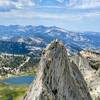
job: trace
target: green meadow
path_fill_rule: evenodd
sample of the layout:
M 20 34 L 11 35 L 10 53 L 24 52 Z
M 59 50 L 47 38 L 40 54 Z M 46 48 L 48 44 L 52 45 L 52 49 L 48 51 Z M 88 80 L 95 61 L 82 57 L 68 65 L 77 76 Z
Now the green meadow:
M 22 100 L 28 88 L 28 86 L 26 85 L 9 85 L 0 83 L 0 100 L 9 100 L 11 96 L 12 98 L 13 96 L 13 100 Z

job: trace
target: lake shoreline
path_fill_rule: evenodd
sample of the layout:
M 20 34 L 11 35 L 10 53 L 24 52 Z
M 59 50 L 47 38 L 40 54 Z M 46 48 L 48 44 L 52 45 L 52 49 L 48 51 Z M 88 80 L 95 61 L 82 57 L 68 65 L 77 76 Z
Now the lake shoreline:
M 10 96 L 11 98 L 12 96 L 13 100 L 21 100 L 24 96 L 26 93 L 28 89 L 30 84 L 34 81 L 35 77 L 34 75 L 20 75 L 22 76 L 17 76 L 8 78 L 4 80 L 1 80 L 0 85 L 0 100 L 9 100 Z
M 33 68 L 31 71 L 27 72 L 20 72 L 17 74 L 8 74 L 5 76 L 0 76 L 0 81 L 3 80 L 11 78 L 14 78 L 22 76 L 36 76 L 36 68 Z

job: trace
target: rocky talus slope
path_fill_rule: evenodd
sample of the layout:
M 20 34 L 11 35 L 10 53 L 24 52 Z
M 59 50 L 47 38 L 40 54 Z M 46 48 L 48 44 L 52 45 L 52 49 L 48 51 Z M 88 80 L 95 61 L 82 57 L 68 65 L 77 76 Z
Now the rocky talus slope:
M 47 47 L 43 52 L 40 63 L 39 67 L 39 71 L 36 80 L 32 83 L 28 92 L 24 98 L 24 100 L 92 100 L 90 95 L 88 91 L 88 89 L 83 77 L 78 68 L 74 63 L 69 61 L 69 59 L 67 55 L 67 52 L 63 44 L 61 43 L 56 40 L 52 42 L 51 43 L 51 44 L 47 46 Z

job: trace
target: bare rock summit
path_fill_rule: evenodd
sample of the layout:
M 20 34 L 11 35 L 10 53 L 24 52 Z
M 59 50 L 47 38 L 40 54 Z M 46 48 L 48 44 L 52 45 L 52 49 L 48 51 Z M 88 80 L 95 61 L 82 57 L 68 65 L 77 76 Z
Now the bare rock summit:
M 59 40 L 54 40 L 54 41 L 50 43 L 44 51 L 43 51 L 41 59 L 39 66 L 39 72 L 38 72 L 36 80 L 32 83 L 28 92 L 24 98 L 24 100 L 92 100 L 85 81 L 77 66 L 72 62 L 70 62 L 68 57 L 67 54 L 66 48 L 64 47 L 63 43 L 58 41 Z

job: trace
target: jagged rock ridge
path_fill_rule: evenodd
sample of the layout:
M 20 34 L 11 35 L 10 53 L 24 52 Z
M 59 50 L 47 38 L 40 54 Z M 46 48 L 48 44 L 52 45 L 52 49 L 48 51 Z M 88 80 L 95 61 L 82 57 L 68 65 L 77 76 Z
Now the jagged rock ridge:
M 52 42 L 43 52 L 40 63 L 39 70 L 37 77 L 37 78 L 34 82 L 30 87 L 30 89 L 24 99 L 25 100 L 91 100 L 90 94 L 89 93 L 85 82 L 83 78 L 83 77 L 78 69 L 78 67 L 72 62 L 70 63 L 68 59 L 67 52 L 63 44 L 61 43 L 56 40 Z

